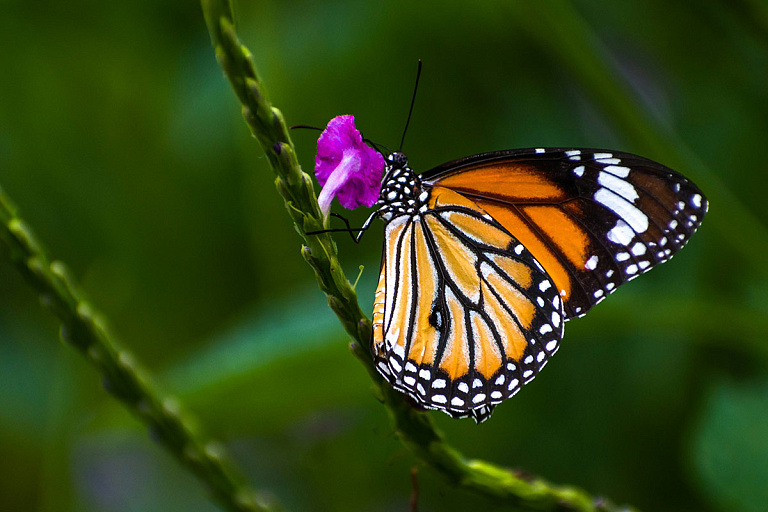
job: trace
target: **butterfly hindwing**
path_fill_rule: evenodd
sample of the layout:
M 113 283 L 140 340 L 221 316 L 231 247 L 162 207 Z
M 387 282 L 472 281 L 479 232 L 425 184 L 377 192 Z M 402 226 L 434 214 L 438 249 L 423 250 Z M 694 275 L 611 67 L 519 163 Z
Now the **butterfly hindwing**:
M 515 394 L 523 384 L 531 380 L 558 348 L 564 324 L 563 303 L 551 278 L 526 248 L 500 224 L 472 202 L 448 189 L 437 187 L 431 191 L 428 208 L 418 214 L 396 216 L 386 224 L 380 280 L 375 299 L 373 351 L 377 366 L 394 387 L 406 393 L 421 406 L 443 410 L 455 417 L 473 416 L 479 422 L 487 418 L 495 405 Z

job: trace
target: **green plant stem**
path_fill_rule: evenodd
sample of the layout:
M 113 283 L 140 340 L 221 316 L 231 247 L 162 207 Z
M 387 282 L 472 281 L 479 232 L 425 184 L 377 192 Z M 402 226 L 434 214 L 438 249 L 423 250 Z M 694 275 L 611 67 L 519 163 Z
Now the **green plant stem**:
M 154 387 L 146 372 L 129 352 L 119 348 L 103 317 L 85 298 L 66 266 L 58 261 L 50 262 L 38 240 L 30 228 L 18 215 L 10 199 L 0 189 L 0 246 L 26 279 L 40 294 L 41 303 L 61 320 L 61 338 L 82 353 L 88 361 L 102 373 L 104 387 L 140 420 L 148 426 L 151 436 L 169 451 L 205 484 L 213 499 L 225 509 L 234 512 L 254 512 L 270 510 L 262 498 L 246 485 L 245 480 L 231 467 L 222 444 L 206 441 L 193 429 L 191 416 L 182 410 L 178 401 L 170 396 L 162 396 Z
M 302 255 L 314 270 L 321 290 L 327 295 L 328 302 L 353 340 L 351 347 L 353 353 L 364 364 L 374 383 L 374 390 L 389 411 L 400 439 L 421 460 L 437 471 L 450 483 L 530 509 L 594 511 L 625 510 L 575 487 L 555 486 L 540 479 L 524 477 L 512 471 L 483 461 L 466 459 L 446 442 L 443 436 L 435 428 L 429 416 L 414 409 L 401 394 L 392 389 L 375 370 L 368 346 L 372 337 L 371 323 L 361 310 L 354 290 L 341 269 L 335 244 L 329 234 L 306 236 L 307 232 L 320 230 L 324 227 L 311 179 L 300 167 L 282 115 L 268 100 L 265 87 L 258 77 L 250 52 L 238 39 L 235 31 L 231 3 L 227 0 L 202 0 L 202 6 L 217 59 L 241 103 L 245 121 L 265 152 L 276 177 L 276 185 L 288 211 L 304 241 Z

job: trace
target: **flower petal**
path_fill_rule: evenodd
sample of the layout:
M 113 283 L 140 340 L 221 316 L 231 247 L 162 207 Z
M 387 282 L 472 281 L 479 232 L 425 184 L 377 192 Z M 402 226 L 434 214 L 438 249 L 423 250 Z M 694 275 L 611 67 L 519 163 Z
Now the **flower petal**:
M 350 115 L 336 117 L 330 121 L 318 140 L 318 149 L 315 161 L 315 175 L 323 188 L 319 200 L 323 213 L 327 217 L 333 197 L 337 197 L 344 208 L 353 209 L 363 205 L 370 208 L 378 198 L 385 162 L 380 153 L 363 142 L 361 135 L 354 125 L 354 117 Z

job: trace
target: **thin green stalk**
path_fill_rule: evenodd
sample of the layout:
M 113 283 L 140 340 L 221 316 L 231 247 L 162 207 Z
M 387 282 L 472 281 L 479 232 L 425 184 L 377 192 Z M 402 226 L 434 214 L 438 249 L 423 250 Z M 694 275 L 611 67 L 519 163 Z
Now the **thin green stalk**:
M 279 111 L 268 101 L 265 87 L 258 77 L 249 50 L 239 42 L 235 31 L 231 5 L 228 0 L 202 0 L 202 6 L 216 56 L 242 105 L 245 121 L 265 152 L 276 176 L 276 185 L 289 213 L 304 241 L 302 255 L 314 270 L 320 287 L 326 294 L 330 305 L 353 340 L 351 347 L 354 354 L 364 364 L 374 383 L 374 389 L 381 401 L 387 406 L 400 439 L 419 459 L 433 468 L 450 483 L 530 509 L 541 510 L 611 511 L 632 509 L 617 507 L 578 488 L 553 485 L 537 478 L 524 477 L 512 471 L 484 461 L 467 459 L 447 443 L 441 433 L 436 430 L 429 416 L 414 409 L 401 394 L 392 389 L 375 370 L 368 347 L 372 334 L 370 321 L 360 309 L 354 289 L 342 272 L 335 244 L 329 234 L 306 236 L 307 232 L 323 229 L 323 223 L 310 177 L 300 169 L 287 128 Z
M 225 509 L 234 512 L 257 512 L 270 510 L 262 498 L 247 486 L 243 477 L 232 468 L 222 445 L 213 441 L 205 440 L 193 429 L 191 416 L 183 411 L 178 401 L 170 396 L 162 396 L 154 387 L 147 373 L 129 352 L 118 347 L 104 317 L 85 298 L 67 267 L 59 261 L 50 262 L 38 240 L 30 228 L 19 216 L 7 195 L 0 188 L 0 246 L 30 284 L 39 292 L 41 303 L 61 320 L 61 338 L 82 353 L 88 361 L 102 373 L 104 387 L 141 421 L 147 425 L 152 436 L 205 484 L 213 499 Z

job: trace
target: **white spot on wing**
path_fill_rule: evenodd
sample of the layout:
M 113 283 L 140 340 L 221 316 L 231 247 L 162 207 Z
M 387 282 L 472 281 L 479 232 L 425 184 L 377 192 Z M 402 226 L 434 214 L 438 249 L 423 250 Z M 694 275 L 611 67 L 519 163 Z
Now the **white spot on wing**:
M 633 255 L 637 256 L 641 256 L 645 254 L 647 249 L 645 245 L 641 242 L 637 242 L 632 246 L 631 251 Z
M 394 345 L 392 348 L 392 352 L 396 355 L 402 359 L 404 359 L 405 351 L 404 347 L 398 343 L 397 342 L 397 334 L 399 334 L 399 328 L 394 335 L 390 337 L 396 340 L 394 341 Z
M 646 231 L 648 227 L 648 217 L 640 210 L 631 203 L 619 195 L 605 188 L 600 188 L 594 195 L 594 199 L 612 211 L 627 223 L 636 233 L 642 233 Z
M 695 194 L 690 198 L 691 205 L 695 207 L 696 208 L 700 208 L 701 206 L 702 196 L 699 194 Z
M 600 171 L 598 174 L 597 182 L 604 187 L 632 202 L 633 202 L 640 197 L 632 184 L 608 172 Z
M 603 168 L 604 170 L 621 178 L 626 178 L 631 170 L 627 167 L 623 166 L 609 165 Z
M 581 152 L 580 150 L 570 150 L 565 152 L 565 156 L 566 154 L 568 156 L 570 160 L 576 161 L 580 160 L 580 156 Z
M 593 255 L 586 261 L 585 265 L 585 269 L 591 270 L 595 269 L 598 263 L 598 257 L 597 255 Z
M 617 244 L 626 246 L 631 242 L 635 234 L 631 227 L 623 220 L 619 219 L 614 227 L 608 232 L 607 237 L 609 241 Z

